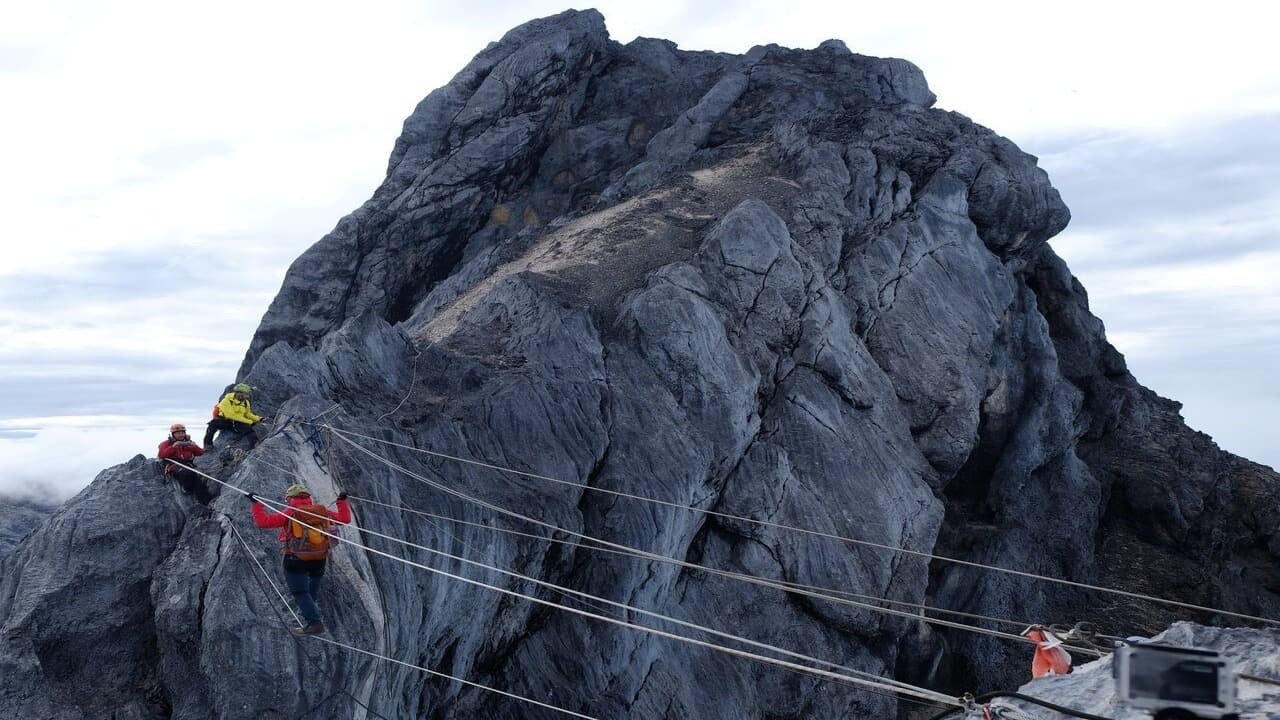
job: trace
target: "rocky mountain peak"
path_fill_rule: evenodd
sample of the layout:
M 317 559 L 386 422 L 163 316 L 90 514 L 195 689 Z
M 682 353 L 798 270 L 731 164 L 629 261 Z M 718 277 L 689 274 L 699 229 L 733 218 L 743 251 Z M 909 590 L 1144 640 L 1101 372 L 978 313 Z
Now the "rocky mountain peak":
M 201 460 L 203 470 L 229 484 L 208 512 L 173 492 L 142 457 L 108 470 L 5 559 L 0 580 L 0 664 L 7 707 L 33 717 L 223 718 L 254 717 L 555 717 L 554 712 L 333 645 L 295 640 L 283 631 L 284 608 L 264 581 L 280 571 L 275 535 L 252 527 L 242 489 L 270 498 L 299 481 L 324 501 L 349 491 L 357 516 L 325 575 L 324 608 L 332 639 L 372 653 L 600 718 L 907 717 L 909 703 L 579 616 L 425 571 L 422 564 L 577 608 L 592 607 L 526 581 L 428 553 L 433 548 L 564 588 L 948 693 L 1016 686 L 1026 679 L 1027 646 L 726 576 L 732 574 L 1024 622 L 1092 622 L 1121 634 L 1157 631 L 1176 619 L 1227 620 L 935 559 L 931 554 L 1271 617 L 1280 616 L 1276 473 L 1226 453 L 1182 422 L 1176 405 L 1140 386 L 1089 310 L 1084 290 L 1048 244 L 1070 214 L 1033 156 L 964 116 L 938 110 L 921 72 L 907 61 L 857 56 L 836 40 L 807 51 L 764 45 L 742 55 L 684 51 L 663 40 L 610 41 L 600 13 L 571 11 L 520 26 L 486 49 L 410 114 L 375 194 L 295 261 L 251 342 L 240 375 L 280 427 L 243 458 L 226 448 Z M 600 541 L 650 555 L 600 553 Z M 120 506 L 147 508 L 120 521 Z

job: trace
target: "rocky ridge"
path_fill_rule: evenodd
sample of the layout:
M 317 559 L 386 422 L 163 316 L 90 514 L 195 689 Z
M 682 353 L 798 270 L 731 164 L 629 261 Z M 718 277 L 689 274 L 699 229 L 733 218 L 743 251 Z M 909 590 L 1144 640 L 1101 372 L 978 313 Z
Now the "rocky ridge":
M 662 40 L 610 41 L 599 13 L 571 11 L 512 29 L 408 117 L 378 191 L 295 262 L 251 343 L 241 372 L 276 418 L 315 418 L 365 435 L 597 487 L 893 545 L 1274 617 L 1280 616 L 1276 473 L 1223 452 L 1132 376 L 1088 308 L 1086 293 L 1047 243 L 1070 214 L 1031 155 L 961 115 L 938 110 L 921 72 L 906 61 L 856 56 L 836 40 L 809 51 L 760 46 L 743 55 L 683 51 Z M 246 501 L 226 491 L 207 513 L 157 482 L 155 466 L 138 457 L 101 475 L 4 560 L 0 589 L 0 706 L 43 718 L 361 717 L 365 706 L 386 717 L 553 717 L 549 712 L 320 643 L 294 644 L 249 554 L 277 572 L 272 536 L 250 528 Z M 335 552 L 324 595 L 334 639 L 601 718 L 888 717 L 908 710 L 890 699 L 594 622 L 430 575 L 349 545 Z M 357 502 L 357 525 L 579 590 L 950 692 L 1015 686 L 1026 676 L 1026 648 L 708 575 L 414 516 L 399 506 L 527 531 L 531 528 L 417 481 L 311 426 L 296 423 L 239 461 L 224 450 L 204 465 L 218 478 L 269 497 L 299 478 L 327 501 L 341 488 L 389 506 Z M 1089 621 L 1126 633 L 1157 631 L 1180 616 L 1168 609 L 652 505 L 366 443 L 372 451 L 431 480 L 578 533 L 732 571 L 1020 620 Z M 557 602 L 564 599 L 494 575 L 483 578 Z M 476 572 L 419 553 L 414 560 L 463 575 Z M 405 548 L 356 533 L 363 545 L 405 556 Z M 121 522 L 118 506 L 150 508 Z

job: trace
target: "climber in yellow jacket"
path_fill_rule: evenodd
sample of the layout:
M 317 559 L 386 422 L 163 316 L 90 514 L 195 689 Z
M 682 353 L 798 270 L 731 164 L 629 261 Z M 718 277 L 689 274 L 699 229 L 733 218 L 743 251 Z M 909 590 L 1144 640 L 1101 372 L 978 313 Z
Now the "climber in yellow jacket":
M 251 403 L 252 387 L 243 383 L 238 383 L 228 392 L 223 397 L 213 409 L 213 417 L 207 426 L 203 444 L 205 450 L 211 449 L 217 432 L 229 430 L 240 436 L 247 435 L 250 439 L 250 446 L 256 444 L 257 439 L 253 430 L 253 426 L 270 419 L 253 413 Z

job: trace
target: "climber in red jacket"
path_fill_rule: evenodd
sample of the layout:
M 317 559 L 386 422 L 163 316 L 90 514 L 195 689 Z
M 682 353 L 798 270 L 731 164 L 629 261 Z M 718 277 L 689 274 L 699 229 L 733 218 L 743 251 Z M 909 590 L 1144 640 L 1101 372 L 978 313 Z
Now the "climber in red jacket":
M 324 533 L 335 533 L 334 524 L 348 524 L 351 520 L 351 512 L 345 491 L 338 495 L 336 509 L 331 511 L 323 504 L 314 504 L 310 493 L 303 485 L 292 485 L 285 492 L 288 507 L 279 512 L 269 511 L 252 492 L 244 495 L 250 500 L 254 522 L 260 528 L 282 528 L 279 535 L 283 556 L 283 567 L 287 584 L 297 603 L 306 625 L 292 630 L 296 634 L 318 634 L 325 632 L 316 598 L 325 569 L 329 552 L 335 540 Z
M 214 497 L 208 488 L 204 478 L 188 468 L 194 465 L 194 458 L 204 455 L 204 450 L 190 439 L 183 423 L 175 423 L 170 426 L 169 437 L 159 445 L 158 456 L 163 462 L 165 475 L 176 480 L 184 493 L 193 494 L 201 504 L 208 505 Z M 175 461 L 188 467 L 183 467 L 174 464 Z

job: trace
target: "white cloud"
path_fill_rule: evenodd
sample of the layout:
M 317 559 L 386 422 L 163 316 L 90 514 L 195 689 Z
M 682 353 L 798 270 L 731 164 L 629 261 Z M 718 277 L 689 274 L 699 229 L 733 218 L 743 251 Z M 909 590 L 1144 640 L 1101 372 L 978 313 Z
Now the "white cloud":
M 103 469 L 127 461 L 136 453 L 154 458 L 159 442 L 165 439 L 171 416 L 63 416 L 46 418 L 27 418 L 0 422 L 0 494 L 43 500 L 62 500 L 80 490 Z M 5 429 L 39 427 L 33 438 L 10 437 Z M 202 432 L 195 423 L 190 423 L 193 433 Z
M 1104 320 L 1110 341 L 1125 354 L 1131 369 L 1142 384 L 1181 403 L 1188 424 L 1211 435 L 1224 449 L 1280 468 L 1280 450 L 1269 419 L 1280 396 L 1272 371 L 1280 362 L 1280 244 L 1280 113 L 1222 118 L 1209 123 L 1170 128 L 1074 133 L 1062 138 L 1043 137 L 1028 143 L 1030 151 L 1043 146 L 1042 162 L 1074 213 L 1071 227 L 1051 242 L 1088 290 L 1093 312 Z
M 1108 339 L 1125 355 L 1131 370 L 1142 384 L 1183 404 L 1183 414 L 1189 425 L 1212 436 L 1223 449 L 1280 469 L 1280 447 L 1276 443 L 1273 416 L 1280 399 L 1280 387 L 1274 379 L 1274 368 L 1280 367 L 1280 294 L 1274 278 L 1280 277 L 1280 246 L 1224 258 L 1202 257 L 1195 261 L 1109 268 L 1097 258 L 1088 264 L 1089 270 L 1078 275 L 1090 293 L 1091 310 L 1106 322 Z M 1073 253 L 1063 252 L 1070 265 Z M 1160 241 L 1154 232 L 1147 241 Z
M 443 84 L 481 49 L 521 21 L 562 11 L 559 2 L 251 2 L 235 0 L 216 6 L 161 2 L 34 2 L 8 9 L 0 26 L 0 158 L 0 213 L 4 218 L 5 263 L 0 268 L 0 384 L 14 393 L 0 410 L 0 422 L 53 423 L 30 417 L 116 413 L 168 425 L 154 409 L 205 407 L 230 378 L 289 262 L 367 198 L 379 181 L 400 124 L 426 92 Z M 1239 163 L 1209 179 L 1155 161 L 1177 152 L 1189 129 L 1280 108 L 1280 60 L 1257 3 L 1221 2 L 1192 13 L 1153 3 L 1084 2 L 1070 7 L 1016 3 L 921 2 L 911 5 L 754 1 L 718 4 L 657 1 L 600 3 L 614 39 L 625 42 L 639 35 L 672 39 L 685 48 L 739 52 L 762 42 L 809 48 L 830 37 L 842 38 L 857 53 L 905 57 L 922 67 L 941 102 L 1035 149 L 1043 137 L 1047 165 L 1075 213 L 1072 230 L 1055 244 L 1078 272 L 1141 380 L 1156 376 L 1158 389 L 1181 400 L 1190 394 L 1185 375 L 1152 359 L 1177 357 L 1176 342 L 1198 332 L 1202 343 L 1223 344 L 1248 334 L 1226 322 L 1152 320 L 1143 308 L 1189 303 L 1230 319 L 1246 304 L 1253 322 L 1273 321 L 1276 290 L 1258 286 L 1271 261 L 1245 262 L 1238 257 L 1275 237 L 1275 195 L 1252 194 L 1248 144 L 1233 143 Z M 152 433 L 108 426 L 99 430 L 47 429 L 23 442 L 0 432 L 0 475 L 60 460 L 59 443 L 92 434 L 97 468 L 155 448 Z M 1228 264 L 1168 273 L 1165 247 L 1194 248 L 1198 237 L 1218 243 Z M 1167 139 L 1123 158 L 1130 174 L 1088 172 L 1119 152 L 1151 138 Z M 1256 345 L 1241 345 L 1241 377 L 1278 359 Z M 1164 195 L 1205 211 L 1161 220 Z M 84 469 L 67 469 L 70 486 L 88 479 Z M 1212 431 L 1231 450 L 1242 446 L 1215 426 Z M 1196 160 L 1222 165 L 1212 146 Z

